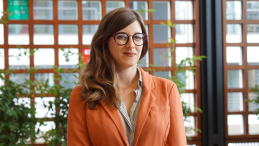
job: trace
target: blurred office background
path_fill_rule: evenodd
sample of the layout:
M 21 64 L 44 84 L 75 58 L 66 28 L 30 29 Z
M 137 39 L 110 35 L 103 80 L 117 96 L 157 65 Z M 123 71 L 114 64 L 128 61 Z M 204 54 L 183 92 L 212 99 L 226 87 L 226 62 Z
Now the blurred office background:
M 66 69 L 76 68 L 79 61 L 78 52 L 89 56 L 90 43 L 101 19 L 107 12 L 120 7 L 129 7 L 135 10 L 149 9 L 153 8 L 157 12 L 145 12 L 141 15 L 146 25 L 150 43 L 149 50 L 146 56 L 141 60 L 140 67 L 148 69 L 152 63 L 155 70 L 148 73 L 161 77 L 168 78 L 174 73 L 175 69 L 171 62 L 180 63 L 183 58 L 202 55 L 208 56 L 197 68 L 195 75 L 190 71 L 186 71 L 187 79 L 178 74 L 186 83 L 186 93 L 182 94 L 182 99 L 192 106 L 202 107 L 203 115 L 193 108 L 192 113 L 185 125 L 191 128 L 200 128 L 204 133 L 192 132 L 185 133 L 193 139 L 188 142 L 189 146 L 259 146 L 259 118 L 252 112 L 258 109 L 259 105 L 245 102 L 249 99 L 254 99 L 257 95 L 249 89 L 259 83 L 259 0 L 170 0 L 166 1 L 154 0 L 138 0 L 134 1 L 128 0 L 123 1 L 93 0 L 89 1 L 81 0 L 0 0 L 0 12 L 7 9 L 16 11 L 18 13 L 10 17 L 8 25 L 0 24 L 0 70 L 11 69 L 18 70 L 9 76 L 10 80 L 20 84 L 24 83 L 26 79 L 44 81 L 48 79 L 50 85 L 54 85 L 54 72 L 51 68 L 55 66 Z M 39 97 L 35 97 L 36 117 L 43 119 L 47 111 L 42 105 L 44 101 L 53 101 L 55 97 L 44 97 L 43 102 Z M 6 59 L 10 55 L 14 56 L 20 53 L 17 44 L 26 47 L 22 51 L 37 49 L 33 57 L 10 58 Z M 77 80 L 79 73 L 73 73 L 74 76 L 62 72 L 61 76 L 70 82 L 60 81 L 65 87 L 70 88 L 74 86 L 71 82 Z M 67 50 L 72 47 L 74 55 L 70 57 L 70 62 L 66 62 L 61 48 Z M 175 50 L 171 51 L 165 43 L 171 37 L 176 40 Z M 53 121 L 44 121 L 48 125 L 40 127 L 42 131 L 47 131 L 55 125 Z M 40 73 L 28 74 L 23 71 L 30 67 L 37 67 Z M 159 23 L 167 23 L 168 19 L 176 26 L 171 28 Z M 43 139 L 36 139 L 37 144 L 45 143 Z

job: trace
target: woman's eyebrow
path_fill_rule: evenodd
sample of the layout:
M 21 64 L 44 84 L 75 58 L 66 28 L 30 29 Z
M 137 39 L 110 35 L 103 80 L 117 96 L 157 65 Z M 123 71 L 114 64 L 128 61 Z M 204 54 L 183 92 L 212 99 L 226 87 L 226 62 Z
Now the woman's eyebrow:
M 117 32 L 118 33 L 124 33 L 128 34 L 128 33 L 121 31 Z M 139 33 L 143 33 L 141 32 L 136 32 L 134 33 L 133 34 Z

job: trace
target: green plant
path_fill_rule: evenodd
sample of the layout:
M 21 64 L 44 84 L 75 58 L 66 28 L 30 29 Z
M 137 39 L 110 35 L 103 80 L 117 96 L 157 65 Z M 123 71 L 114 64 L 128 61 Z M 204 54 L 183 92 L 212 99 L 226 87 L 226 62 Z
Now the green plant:
M 259 84 L 255 85 L 255 87 L 251 88 L 253 93 L 255 96 L 254 98 L 250 99 L 247 100 L 248 103 L 252 103 L 257 104 L 259 105 Z M 258 116 L 258 121 L 259 119 L 259 108 L 255 110 L 254 113 L 255 114 Z
M 7 18 L 5 17 L 9 16 L 7 15 L 12 16 L 13 13 L 14 15 L 14 12 L 10 12 L 7 8 L 7 10 L 3 12 L 2 11 L 3 15 L 0 20 L 0 23 L 7 24 L 8 22 Z M 5 16 L 5 14 L 6 14 L 6 15 Z
M 197 56 L 193 55 L 192 58 L 187 57 L 187 58 L 182 59 L 180 63 L 178 65 L 177 63 L 173 61 L 172 67 L 173 66 L 177 67 L 176 68 L 172 76 L 171 75 L 168 79 L 173 81 L 177 86 L 180 94 L 182 98 L 183 93 L 186 93 L 185 89 L 186 85 L 185 79 L 187 78 L 186 72 L 189 71 L 191 71 L 195 76 L 195 70 L 198 69 L 194 66 L 198 66 L 200 61 L 203 61 L 201 60 L 207 57 L 205 56 Z M 172 58 L 172 60 L 175 60 L 170 55 L 174 50 L 175 52 L 175 43 L 178 41 L 171 38 L 169 38 L 169 40 L 165 42 L 168 48 L 170 48 L 170 54 L 162 54 L 160 55 L 163 55 L 165 59 L 168 58 Z M 188 121 L 188 117 L 192 112 L 191 108 L 186 102 L 182 100 L 182 110 L 183 108 L 184 121 Z M 144 6 L 143 8 L 142 6 L 142 10 L 138 10 L 138 11 L 142 16 L 144 12 L 153 12 L 157 11 L 155 9 L 151 9 L 145 10 Z M 165 25 L 171 28 L 175 27 L 175 24 L 172 24 L 170 20 L 168 20 L 167 23 L 160 23 L 161 25 Z M 192 131 L 192 130 L 201 132 L 201 130 L 197 128 L 191 128 L 185 127 L 185 132 Z M 155 71 L 154 67 L 159 67 L 152 64 L 148 64 L 151 68 L 147 70 L 150 71 Z M 195 109 L 201 113 L 202 113 L 202 110 L 198 107 L 194 106 Z M 192 138 L 187 136 L 187 140 L 192 140 L 190 139 Z
M 187 58 L 182 59 L 179 64 L 173 61 L 173 64 L 172 65 L 176 67 L 176 68 L 172 76 L 171 75 L 168 79 L 173 81 L 177 86 L 181 97 L 182 97 L 183 93 L 186 93 L 185 89 L 186 85 L 185 79 L 186 81 L 187 77 L 187 71 L 189 71 L 193 73 L 194 76 L 195 74 L 195 70 L 198 69 L 194 66 L 198 66 L 200 61 L 203 61 L 201 60 L 207 57 L 205 56 L 197 56 L 193 55 L 192 58 L 187 57 Z M 182 100 L 182 106 L 184 118 L 185 119 L 183 120 L 188 122 L 188 118 L 189 116 L 192 112 L 191 108 L 186 102 Z M 170 38 L 168 39 L 170 40 L 165 42 L 168 48 L 170 48 L 170 52 L 171 54 L 174 50 L 175 52 L 175 46 L 176 40 L 172 39 L 174 38 Z M 176 26 L 174 24 L 173 25 L 169 19 L 167 22 L 167 24 L 163 23 L 159 23 L 162 25 L 165 25 L 171 28 Z M 192 130 L 201 132 L 201 130 L 197 128 L 193 128 L 185 127 L 186 132 L 192 131 Z M 195 109 L 201 113 L 202 113 L 202 110 L 198 107 L 194 106 Z M 168 58 L 172 56 L 164 53 L 165 58 Z M 190 139 L 192 138 L 187 136 L 187 140 L 192 140 Z M 174 60 L 175 59 L 173 57 L 172 60 Z
M 33 106 L 32 107 L 30 102 L 24 98 L 18 98 L 21 97 L 30 97 L 26 99 L 30 99 L 31 94 L 24 89 L 28 89 L 28 88 L 27 84 L 16 84 L 12 81 L 6 79 L 5 76 L 9 74 L 8 70 L 4 72 L 0 70 L 0 80 L 2 80 L 4 85 L 0 86 L 0 146 L 4 146 L 25 145 L 25 144 L 30 142 L 30 140 L 34 141 L 36 137 L 34 137 L 37 133 L 34 129 L 37 122 L 40 122 L 40 120 L 34 117 L 35 113 L 34 107 Z M 21 103 L 22 101 L 22 104 L 18 104 Z
M 142 8 L 142 10 L 134 10 L 137 11 L 142 17 L 144 13 L 147 12 L 156 12 L 156 10 L 154 9 L 145 9 L 143 5 Z
M 9 69 L 5 71 L 4 74 L 0 74 L 1 78 L 4 82 L 5 86 L 0 86 L 0 92 L 3 92 L 0 95 L 0 104 L 0 119 L 1 124 L 0 135 L 0 143 L 4 145 L 8 145 L 18 143 L 23 144 L 33 142 L 38 138 L 43 138 L 48 145 L 52 146 L 61 145 L 65 146 L 67 139 L 67 118 L 69 103 L 70 95 L 74 86 L 78 85 L 78 76 L 72 74 L 72 72 L 79 72 L 80 68 L 84 65 L 82 59 L 79 60 L 81 61 L 77 64 L 78 68 L 74 69 L 64 69 L 53 66 L 52 68 L 57 75 L 57 78 L 53 77 L 56 83 L 52 86 L 49 84 L 50 80 L 40 81 L 36 80 L 32 81 L 28 80 L 23 84 L 18 84 L 6 79 L 4 76 L 10 75 Z M 48 113 L 45 114 L 45 119 L 53 121 L 55 123 L 55 127 L 46 132 L 40 131 L 39 127 L 45 125 L 43 120 L 35 118 L 35 111 L 34 104 L 23 102 L 20 104 L 16 104 L 20 96 L 28 99 L 32 99 L 36 96 L 41 98 L 42 100 L 46 95 L 55 97 L 55 101 L 50 101 L 47 103 L 43 102 L 43 106 L 48 109 Z M 21 60 L 21 57 L 32 57 L 38 49 L 31 50 L 27 50 L 21 46 L 16 46 L 19 47 L 19 54 L 15 56 L 8 56 L 8 58 L 13 57 L 17 59 L 17 60 Z M 67 50 L 61 49 L 66 61 L 69 63 L 71 56 L 76 55 L 69 49 Z M 62 77 L 61 73 L 67 73 L 74 77 L 76 80 L 72 82 L 68 81 Z M 38 72 L 38 68 L 32 67 L 27 69 L 31 75 Z M 65 84 L 73 85 L 71 88 L 67 88 L 60 84 L 57 83 L 62 81 L 64 85 Z M 46 117 L 51 110 L 55 112 L 51 114 L 53 118 Z M 34 128 L 37 123 L 40 124 L 38 128 L 34 130 Z M 15 133 L 17 136 L 10 135 L 7 133 Z M 11 122 L 9 122 L 10 120 L 14 122 L 20 126 L 17 126 Z M 34 136 L 37 134 L 41 134 L 41 136 Z M 83 57 L 79 54 L 78 54 L 81 59 Z M 31 142 L 29 138 L 33 138 Z M 10 143 L 7 139 L 10 139 Z
M 43 136 L 44 139 L 46 143 L 50 146 L 54 146 L 59 145 L 66 146 L 67 140 L 67 120 L 69 103 L 70 95 L 72 91 L 73 87 L 79 84 L 78 80 L 78 76 L 72 74 L 72 72 L 79 72 L 80 68 L 84 65 L 83 60 L 83 59 L 80 59 L 79 63 L 77 64 L 78 68 L 74 69 L 69 69 L 65 70 L 61 68 L 53 67 L 54 71 L 58 74 L 58 78 L 55 78 L 55 81 L 60 81 L 58 82 L 64 81 L 62 82 L 75 85 L 71 88 L 67 88 L 60 84 L 55 84 L 54 86 L 50 87 L 46 83 L 45 85 L 47 86 L 43 87 L 48 89 L 46 90 L 41 90 L 42 98 L 46 92 L 47 91 L 48 94 L 56 96 L 54 102 L 49 102 L 49 106 L 47 107 L 49 111 L 58 110 L 52 115 L 54 116 L 53 120 L 55 124 L 55 128 L 52 129 L 46 132 Z M 62 51 L 66 61 L 68 62 L 70 61 L 70 57 L 76 54 L 81 58 L 83 56 L 79 53 L 73 53 L 69 48 L 67 51 L 63 49 L 59 50 Z M 76 79 L 77 80 L 72 82 L 65 80 L 62 79 L 64 78 L 60 75 L 63 73 L 68 73 Z

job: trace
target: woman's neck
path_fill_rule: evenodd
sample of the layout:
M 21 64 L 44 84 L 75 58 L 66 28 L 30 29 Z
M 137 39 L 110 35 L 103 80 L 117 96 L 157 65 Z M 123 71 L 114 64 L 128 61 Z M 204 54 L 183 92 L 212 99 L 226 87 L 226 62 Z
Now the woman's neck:
M 132 84 L 137 80 L 138 80 L 139 77 L 137 76 L 139 76 L 137 71 L 137 67 L 135 66 L 131 66 L 133 67 L 130 67 L 122 69 L 121 68 L 117 69 L 117 71 L 119 79 L 119 83 L 121 87 L 122 88 L 126 88 Z

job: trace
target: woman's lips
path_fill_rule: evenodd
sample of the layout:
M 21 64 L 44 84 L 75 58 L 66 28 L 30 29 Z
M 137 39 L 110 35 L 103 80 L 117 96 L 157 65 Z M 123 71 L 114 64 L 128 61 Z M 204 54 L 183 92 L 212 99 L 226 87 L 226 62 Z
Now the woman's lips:
M 134 53 L 127 52 L 123 53 L 123 54 L 129 57 L 133 57 L 137 54 Z

